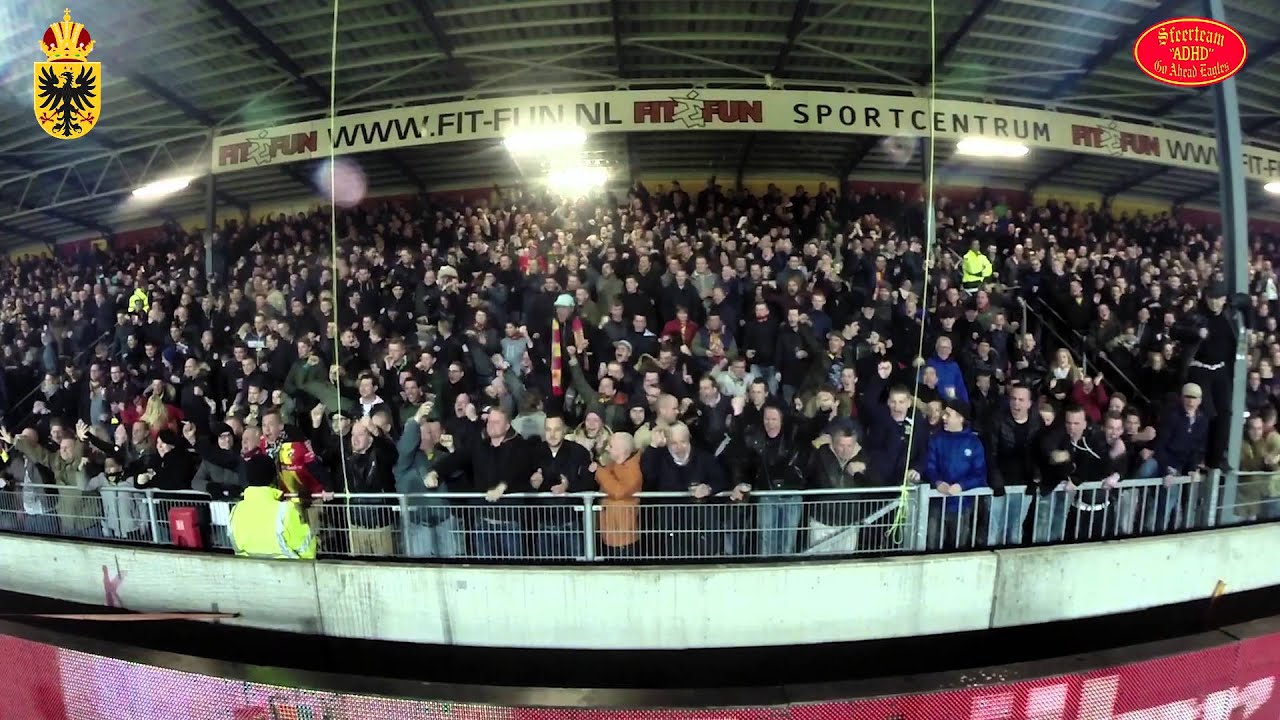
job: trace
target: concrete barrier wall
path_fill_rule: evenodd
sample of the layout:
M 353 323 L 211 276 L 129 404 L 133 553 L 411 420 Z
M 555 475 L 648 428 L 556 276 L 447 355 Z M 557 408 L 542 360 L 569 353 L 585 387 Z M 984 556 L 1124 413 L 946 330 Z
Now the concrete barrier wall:
M 324 632 L 316 606 L 314 568 L 307 564 L 280 563 L 253 561 L 232 564 L 236 557 L 20 537 L 0 533 L 0 589 L 94 605 L 119 606 L 138 611 L 213 611 L 241 613 L 236 623 L 253 627 L 310 633 Z
M 1261 549 L 1280 546 L 1280 524 L 1108 543 L 843 562 L 631 568 L 509 568 L 486 566 L 271 561 L 0 535 L 0 589 L 99 605 L 118 605 L 139 611 L 219 611 L 240 613 L 237 625 L 346 637 L 461 645 L 615 649 L 774 645 L 850 641 L 984 629 L 1100 615 L 1208 597 L 1219 579 L 1233 592 L 1280 584 L 1280 567 Z
M 687 568 L 555 568 L 516 570 L 510 568 L 457 566 L 407 569 L 403 566 L 326 563 L 316 565 L 316 589 L 320 597 L 325 631 L 333 635 L 419 642 L 489 646 L 631 648 L 712 647 L 753 644 L 787 644 L 858 640 L 986 628 L 996 572 L 995 556 L 976 554 L 950 558 L 925 557 L 863 562 Z M 927 613 L 919 612 L 916 600 L 926 595 L 949 600 Z
M 999 563 L 991 621 L 994 628 L 1113 614 L 1154 606 L 1210 598 L 1218 581 L 1223 581 L 1227 593 L 1280 585 L 1280 565 L 1270 548 L 1280 548 L 1280 523 L 1203 532 L 1172 536 L 1060 547 L 998 550 Z

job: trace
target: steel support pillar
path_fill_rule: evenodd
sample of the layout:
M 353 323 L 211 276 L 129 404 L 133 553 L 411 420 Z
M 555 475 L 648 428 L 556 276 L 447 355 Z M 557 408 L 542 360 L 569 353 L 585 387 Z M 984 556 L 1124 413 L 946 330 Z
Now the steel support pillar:
M 1244 170 L 1242 166 L 1243 146 L 1236 78 L 1229 78 L 1212 88 L 1219 164 L 1220 210 L 1224 243 L 1224 272 L 1227 286 L 1228 304 L 1225 311 L 1233 314 L 1240 331 L 1233 366 L 1231 407 L 1229 415 L 1230 431 L 1226 457 L 1225 480 L 1222 491 L 1222 523 L 1228 524 L 1236 520 L 1234 509 L 1236 502 L 1245 405 L 1247 338 L 1239 302 L 1247 303 L 1248 263 L 1248 219 Z M 1226 23 L 1223 0 L 1204 0 L 1205 16 Z

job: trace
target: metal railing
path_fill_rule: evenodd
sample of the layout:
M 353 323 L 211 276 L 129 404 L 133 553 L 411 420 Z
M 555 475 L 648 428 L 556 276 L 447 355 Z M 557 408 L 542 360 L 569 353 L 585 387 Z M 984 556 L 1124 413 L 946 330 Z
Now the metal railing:
M 1280 520 L 1280 471 L 1258 471 L 1256 472 L 1238 472 L 1234 488 L 1224 487 L 1219 491 L 1217 513 L 1220 524 L 1232 524 L 1271 520 Z
M 1237 508 L 1225 507 L 1217 472 L 1201 477 L 1125 480 L 1113 488 L 1094 483 L 1039 494 L 1017 486 L 997 495 L 987 487 L 945 497 L 926 485 L 856 489 L 754 492 L 741 501 L 724 495 L 698 500 L 685 493 L 645 493 L 614 500 L 598 493 L 508 495 L 493 503 L 474 493 L 431 493 L 408 495 L 350 494 L 307 507 L 305 515 L 318 540 L 322 557 L 402 558 L 599 563 L 633 560 L 660 561 L 884 555 L 1107 539 L 1212 527 L 1225 517 L 1245 521 L 1275 517 L 1244 508 L 1280 509 L 1280 498 L 1244 492 Z M 233 503 L 195 492 L 140 490 L 121 486 L 90 493 L 63 486 L 29 485 L 0 490 L 0 531 L 5 531 L 227 551 L 232 549 L 229 527 Z

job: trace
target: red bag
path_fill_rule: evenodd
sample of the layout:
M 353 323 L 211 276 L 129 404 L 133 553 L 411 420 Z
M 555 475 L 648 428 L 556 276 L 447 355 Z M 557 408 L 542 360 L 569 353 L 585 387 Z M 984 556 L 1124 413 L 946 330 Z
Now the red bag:
M 172 543 L 177 547 L 197 549 L 203 549 L 203 545 L 196 508 L 190 507 L 177 507 L 170 509 L 168 516 Z

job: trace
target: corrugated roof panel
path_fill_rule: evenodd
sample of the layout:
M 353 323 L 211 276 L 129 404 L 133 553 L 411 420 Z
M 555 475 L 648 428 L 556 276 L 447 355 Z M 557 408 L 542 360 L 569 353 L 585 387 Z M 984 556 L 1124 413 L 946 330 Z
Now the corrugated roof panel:
M 413 98 L 536 92 L 545 88 L 606 89 L 617 86 L 683 85 L 693 78 L 759 88 L 787 42 L 794 0 L 617 0 L 436 0 L 420 5 L 394 0 L 343 0 L 340 19 L 338 101 L 369 110 Z M 116 54 L 116 68 L 108 65 L 104 91 L 110 120 L 78 145 L 80 155 L 161 140 L 197 124 L 177 106 L 187 104 L 220 122 L 284 122 L 302 113 L 323 114 L 327 94 L 332 6 L 325 0 L 299 0 L 286 4 L 255 0 L 228 1 L 323 92 L 305 89 L 284 64 L 206 1 L 140 0 L 99 12 L 91 31 Z M 1210 126 L 1209 95 L 1162 87 L 1134 72 L 1126 43 L 1157 0 L 1069 3 L 1058 0 L 998 0 L 978 17 L 970 0 L 936 2 L 936 48 L 953 45 L 939 74 L 941 94 L 972 99 L 992 95 L 1037 108 L 1059 86 L 1079 109 L 1141 119 L 1155 108 L 1170 107 L 1168 119 Z M 778 80 L 789 87 L 820 86 L 910 92 L 913 83 L 929 76 L 929 0 L 813 0 Z M 611 167 L 678 168 L 736 172 L 748 148 L 744 171 L 832 173 L 844 168 L 868 140 L 874 144 L 854 172 L 919 174 L 916 140 L 772 133 L 698 133 L 635 133 L 628 141 L 620 136 L 593 138 L 585 157 Z M 1037 151 L 1016 165 L 952 157 L 950 143 L 939 143 L 940 176 L 988 177 L 1014 185 L 1042 180 L 1102 190 L 1151 173 L 1147 165 L 1103 158 L 1067 163 L 1067 154 Z M 1280 142 L 1280 80 L 1271 77 L 1277 54 L 1261 54 L 1280 37 L 1280 25 L 1271 6 L 1244 0 L 1227 0 L 1228 13 L 1258 53 L 1238 79 L 1244 122 L 1252 141 Z M 518 167 L 492 142 L 405 149 L 396 155 L 428 183 L 446 185 L 458 178 L 515 177 Z M 54 150 L 29 118 L 29 79 L 23 71 L 0 75 L 0 170 L 6 155 L 12 162 L 56 164 L 76 155 Z M 301 189 L 278 169 L 267 168 L 228 175 L 219 183 L 252 198 L 294 195 Z M 1212 174 L 1177 170 L 1154 175 L 1131 192 L 1170 194 L 1198 191 L 1213 179 Z M 403 184 L 404 178 L 388 157 L 359 157 L 376 181 Z M 65 223 L 37 212 L 12 218 L 22 229 L 66 232 Z M 74 205 L 76 213 L 117 214 L 110 199 Z M 196 138 L 174 151 L 186 159 L 208 152 Z M 131 63 L 160 89 L 149 89 L 125 77 Z M 146 152 L 130 152 L 123 159 L 134 175 L 145 162 Z M 444 43 L 456 50 L 457 64 L 447 63 L 433 24 L 445 33 Z M 174 207 L 200 206 L 199 189 L 173 200 Z M 624 78 L 620 79 L 613 10 L 617 8 Z M 127 185 L 131 178 L 113 167 L 103 182 Z M 1250 203 L 1277 203 L 1250 183 Z M 1097 57 L 1097 66 L 1070 83 L 1062 81 Z M 462 87 L 456 67 L 466 67 L 476 87 Z M 1186 0 L 1174 9 L 1199 12 L 1198 3 Z M 0 55 L 0 63 L 17 62 L 17 52 Z M 19 21 L 10 32 L 36 32 Z M 1098 51 L 1111 41 L 1118 44 L 1110 54 Z

